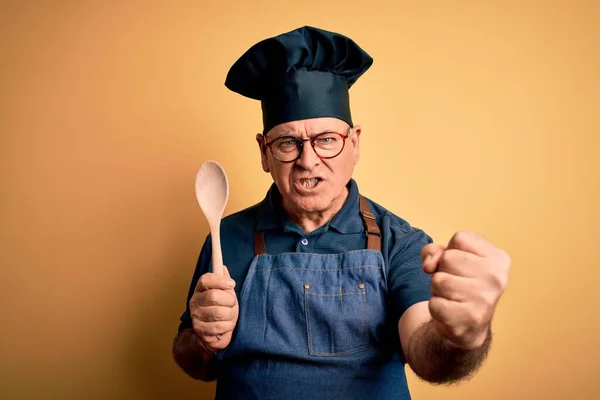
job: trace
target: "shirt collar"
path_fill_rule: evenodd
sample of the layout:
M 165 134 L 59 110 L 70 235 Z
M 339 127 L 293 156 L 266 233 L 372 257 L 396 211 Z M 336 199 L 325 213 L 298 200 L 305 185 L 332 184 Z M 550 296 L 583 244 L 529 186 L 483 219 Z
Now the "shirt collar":
M 330 222 L 320 229 L 325 231 L 329 228 L 333 229 L 343 234 L 354 233 L 359 233 L 364 231 L 364 225 L 360 214 L 359 199 L 359 192 L 358 187 L 354 179 L 350 179 L 347 185 L 349 191 L 348 196 L 343 206 Z M 290 224 L 281 206 L 281 195 L 275 183 L 273 183 L 270 188 L 260 206 L 257 230 L 262 231 L 272 229 L 281 229 Z
M 347 185 L 349 191 L 348 196 L 343 206 L 340 210 L 329 223 L 329 227 L 343 234 L 356 233 L 364 231 L 364 227 L 360 212 L 359 201 L 359 192 L 358 187 L 354 179 L 351 179 Z
M 281 195 L 275 183 L 273 183 L 268 191 L 266 196 L 260 205 L 259 216 L 256 231 L 262 231 L 272 229 L 282 228 L 287 219 L 281 205 Z

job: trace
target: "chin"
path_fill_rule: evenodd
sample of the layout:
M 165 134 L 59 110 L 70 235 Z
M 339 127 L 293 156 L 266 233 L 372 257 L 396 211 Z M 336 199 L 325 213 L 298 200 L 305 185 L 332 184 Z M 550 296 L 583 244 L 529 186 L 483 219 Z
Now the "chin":
M 315 197 L 309 198 L 301 197 L 303 198 L 294 198 L 293 202 L 294 206 L 304 211 L 309 212 L 318 212 L 326 210 L 331 204 L 331 199 L 328 200 L 320 196 L 316 198 Z
M 325 190 L 320 193 L 316 193 L 308 195 L 303 194 L 293 193 L 288 197 L 290 203 L 296 208 L 303 211 L 308 212 L 318 212 L 325 211 L 331 207 L 335 199 L 329 191 Z

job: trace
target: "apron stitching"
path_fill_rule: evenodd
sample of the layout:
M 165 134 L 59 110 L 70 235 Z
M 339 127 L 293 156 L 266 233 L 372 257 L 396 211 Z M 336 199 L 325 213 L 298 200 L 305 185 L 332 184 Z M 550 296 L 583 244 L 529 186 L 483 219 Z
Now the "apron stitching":
M 364 312 L 364 317 L 363 332 L 364 338 L 363 340 L 366 346 L 368 339 L 369 317 L 368 319 L 368 303 L 366 297 L 366 288 L 364 288 L 360 291 L 362 292 L 362 296 Z
M 316 352 L 312 351 L 311 355 L 318 356 L 333 356 L 348 355 L 360 352 L 365 351 L 367 346 L 363 345 L 359 347 L 357 347 L 357 348 L 339 352 L 331 353 Z
M 366 298 L 366 288 L 361 289 L 359 292 L 353 292 L 343 293 L 340 285 L 340 292 L 336 294 L 326 294 L 311 292 L 309 287 L 304 286 L 304 299 L 306 322 L 309 353 L 314 356 L 320 356 L 324 357 L 331 356 L 340 356 L 354 354 L 366 350 L 367 346 L 369 325 L 368 312 L 368 304 Z M 343 301 L 343 295 L 359 295 L 363 304 L 363 322 L 362 320 L 363 341 L 362 345 L 351 349 L 335 352 L 325 352 L 315 351 L 313 343 L 312 330 L 312 322 L 310 308 L 310 296 L 331 297 L 339 297 Z M 342 304 L 342 322 L 344 309 Z
M 345 256 L 363 252 L 367 252 L 367 251 L 377 253 L 373 256 L 379 257 L 380 254 L 383 258 L 383 254 L 380 250 L 376 250 L 365 248 L 364 249 L 348 250 L 350 251 L 335 253 L 319 253 L 299 252 L 295 252 L 291 251 L 287 252 L 283 252 L 272 254 L 267 253 L 254 255 L 257 257 L 266 256 L 275 256 L 290 255 L 294 256 L 303 255 L 310 255 L 314 257 L 324 258 L 334 256 Z
M 313 293 L 310 294 L 313 296 L 339 296 L 358 295 L 362 295 L 365 293 L 361 292 L 348 292 L 332 294 L 318 293 L 313 292 Z
M 310 268 L 304 267 L 285 267 L 269 268 L 265 268 L 259 269 L 255 267 L 254 269 L 249 269 L 249 272 L 257 272 L 255 273 L 262 272 L 284 270 L 304 270 L 322 272 L 335 272 L 341 270 L 361 269 L 366 268 L 370 268 L 383 269 L 382 266 L 374 265 L 365 265 L 363 266 L 357 266 L 347 267 L 337 268 L 339 267 L 331 268 L 324 268 L 314 267 Z
M 267 312 L 268 308 L 269 307 L 265 306 L 265 314 L 263 320 L 263 342 L 266 341 L 267 337 L 266 330 L 267 332 L 267 328 L 269 325 L 269 321 L 267 320 L 268 310 Z M 269 294 L 270 293 L 267 289 L 264 298 L 265 296 L 265 304 L 269 304 L 268 298 Z M 265 286 L 269 287 L 270 279 L 271 281 L 272 274 L 268 277 L 267 281 L 267 285 Z
M 304 287 L 304 292 L 305 296 L 304 296 L 306 320 L 307 331 L 308 341 L 309 352 L 310 354 L 314 354 L 312 346 L 311 323 L 310 313 L 309 298 L 308 288 Z

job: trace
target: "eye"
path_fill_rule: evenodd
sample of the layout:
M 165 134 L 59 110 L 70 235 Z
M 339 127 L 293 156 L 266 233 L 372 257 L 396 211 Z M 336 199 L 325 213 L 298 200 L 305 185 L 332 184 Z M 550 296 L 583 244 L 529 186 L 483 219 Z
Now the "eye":
M 338 140 L 338 136 L 336 134 L 330 133 L 326 133 L 321 135 L 318 137 L 321 141 L 329 142 Z
M 286 140 L 281 140 L 278 144 L 278 146 L 283 147 L 294 146 L 296 145 L 296 141 L 292 139 L 284 139 Z
M 285 152 L 289 153 L 297 151 L 299 147 L 299 144 L 297 139 L 293 137 L 289 137 L 285 136 L 287 137 L 282 137 L 275 140 L 274 143 L 275 148 L 280 152 Z
M 329 133 L 325 133 L 320 135 L 315 138 L 315 144 L 319 146 L 328 146 L 335 145 L 338 140 L 339 142 L 339 137 L 335 134 Z

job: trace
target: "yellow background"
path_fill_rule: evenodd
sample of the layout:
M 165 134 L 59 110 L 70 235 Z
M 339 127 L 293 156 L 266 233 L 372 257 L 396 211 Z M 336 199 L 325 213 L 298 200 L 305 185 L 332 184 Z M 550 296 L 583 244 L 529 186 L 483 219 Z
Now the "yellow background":
M 227 215 L 261 200 L 271 181 L 262 171 L 254 135 L 261 130 L 260 104 L 228 91 L 223 84 L 228 68 L 248 47 L 260 40 L 308 24 L 348 34 L 376 59 L 373 66 L 350 91 L 354 120 L 363 127 L 361 160 L 354 175 L 362 192 L 445 244 L 455 230 L 475 230 L 509 252 L 513 259 L 510 284 L 496 312 L 494 349 L 481 371 L 471 382 L 453 387 L 432 387 L 409 376 L 414 399 L 600 399 L 600 322 L 598 317 L 600 165 L 597 154 L 600 123 L 600 3 L 596 1 L 396 1 L 221 1 L 217 2 L 47 1 L 2 2 L 0 10 L 0 169 L 1 173 L 0 274 L 0 397 L 8 399 L 161 399 L 210 398 L 215 386 L 190 379 L 175 366 L 169 353 L 197 257 L 208 228 L 194 197 L 194 176 L 203 161 L 214 158 L 225 166 L 231 186 Z

